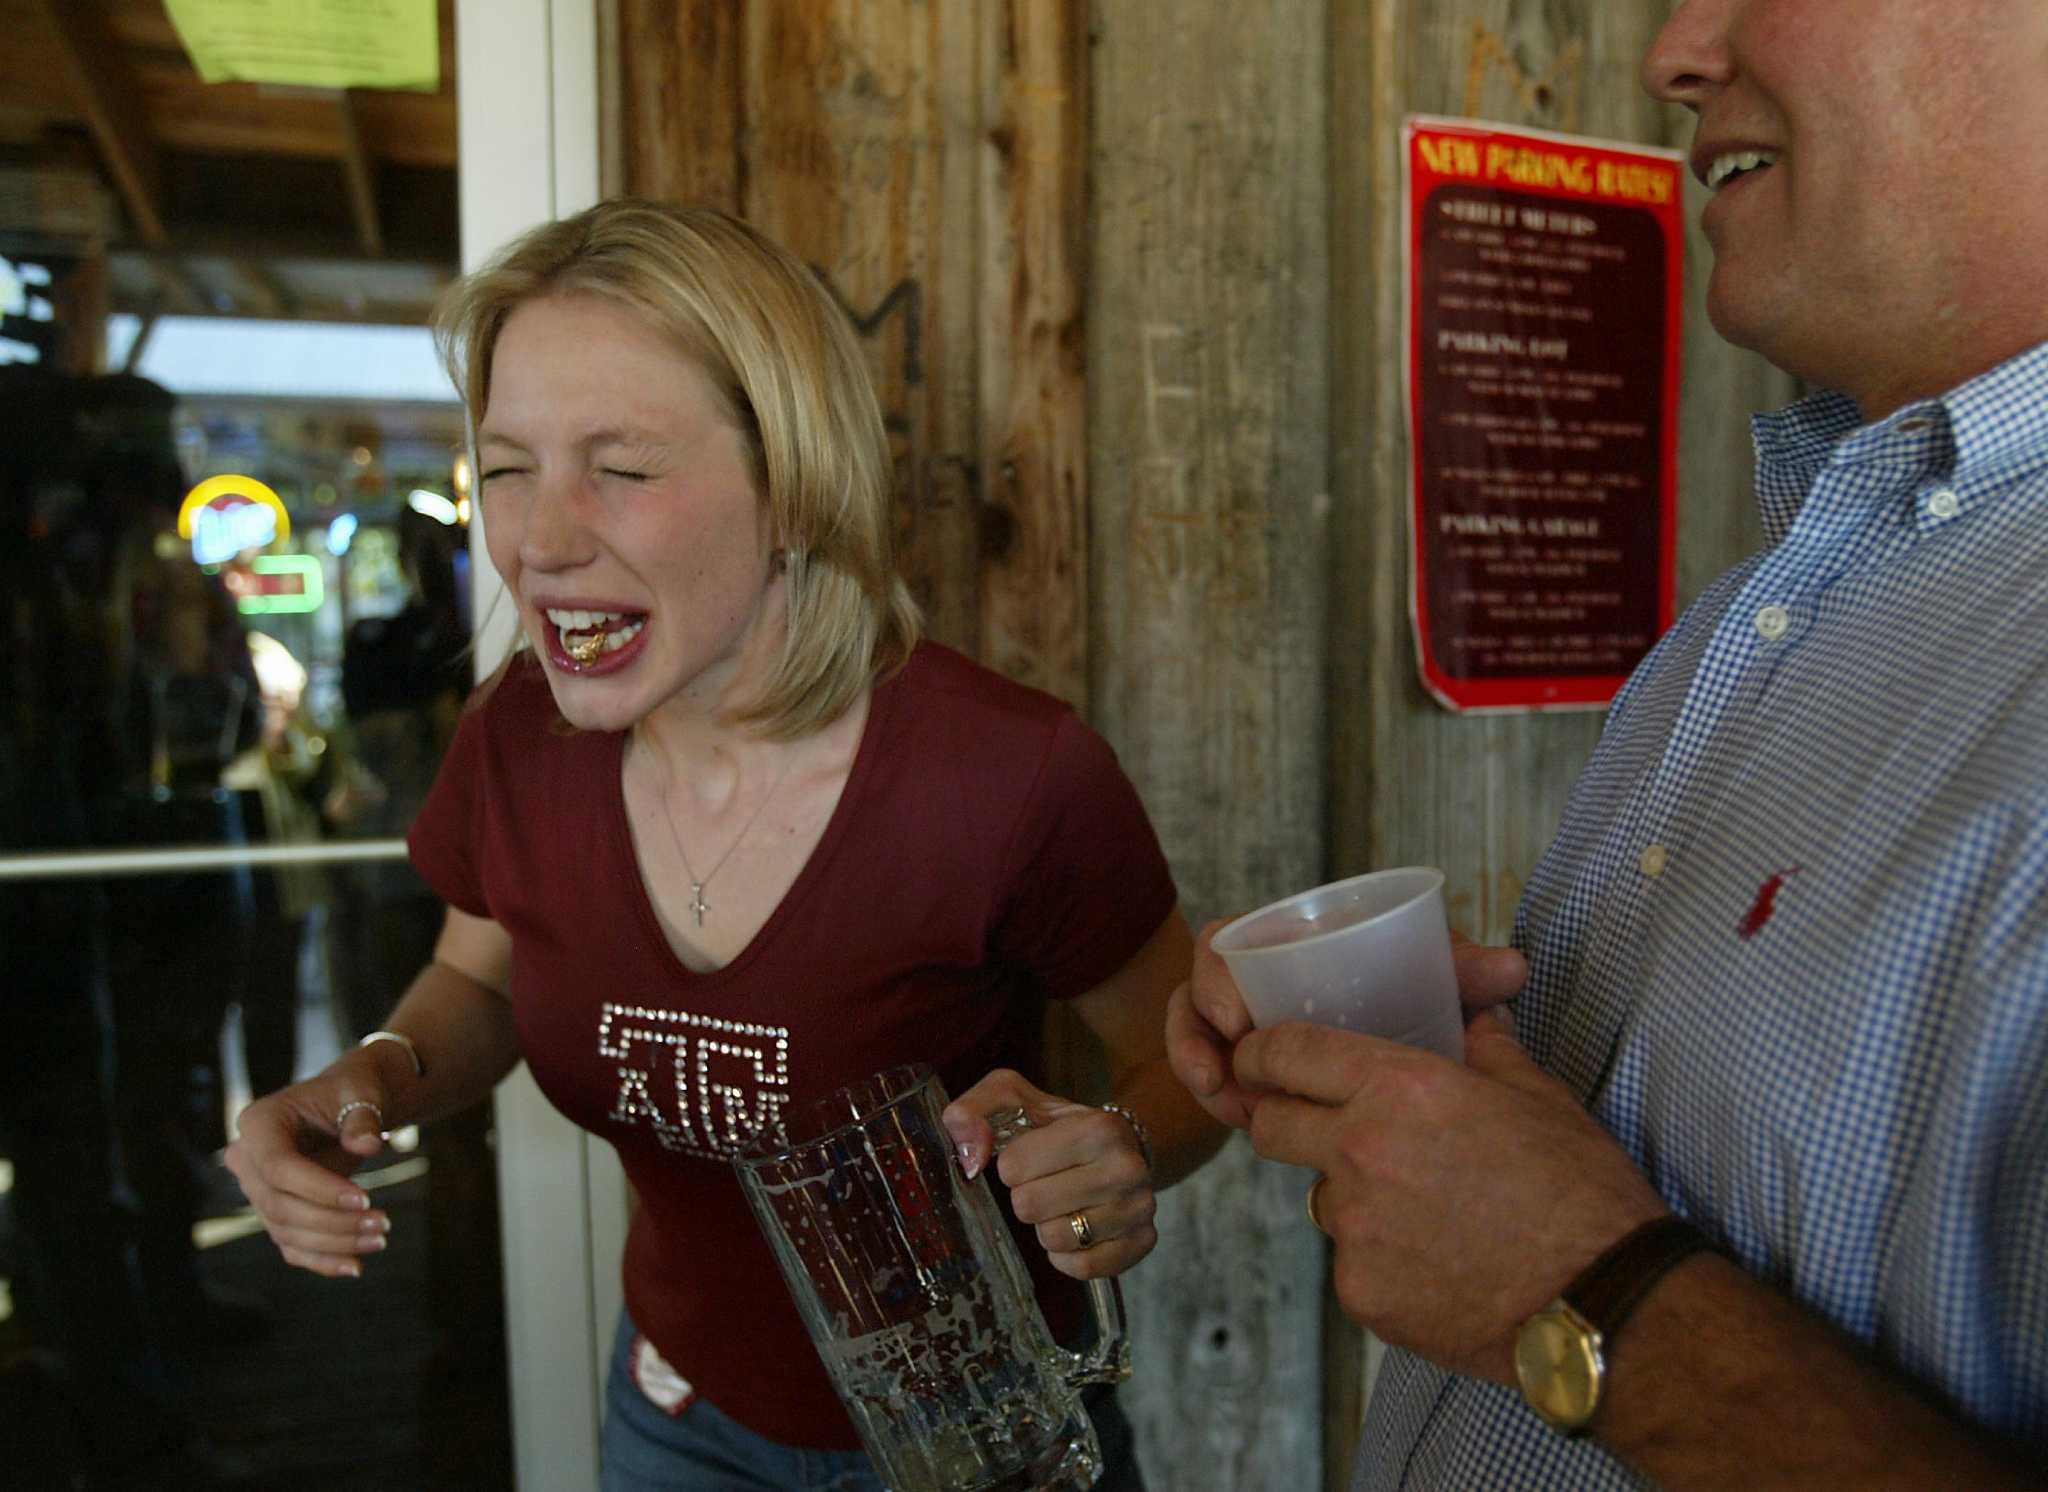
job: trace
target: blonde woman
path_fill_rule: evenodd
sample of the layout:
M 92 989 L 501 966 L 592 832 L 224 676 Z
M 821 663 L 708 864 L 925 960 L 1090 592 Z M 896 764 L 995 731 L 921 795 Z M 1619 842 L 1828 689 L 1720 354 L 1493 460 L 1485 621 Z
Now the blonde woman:
M 1163 1011 L 1190 962 L 1190 938 L 1152 829 L 1110 750 L 1068 708 L 927 641 L 891 558 L 890 461 L 876 401 L 846 319 L 808 268 L 741 222 L 714 212 L 618 200 L 534 232 L 449 294 L 437 330 L 474 422 L 486 543 L 518 609 L 525 646 L 474 703 L 410 838 L 415 865 L 449 905 L 435 957 L 389 1018 L 387 1034 L 247 1111 L 230 1163 L 288 1262 L 326 1275 L 353 1276 L 383 1246 L 388 1221 L 346 1177 L 394 1126 L 430 1120 L 484 1094 L 521 1057 L 563 1113 L 616 1145 L 640 1199 L 624 1258 L 625 1297 L 604 1444 L 607 1488 L 877 1487 L 737 1188 L 728 1154 L 750 1124 L 889 1065 L 929 1060 L 958 1097 L 946 1117 L 971 1170 L 987 1161 L 986 1113 L 1020 1101 L 1047 1123 L 1006 1152 L 1000 1169 L 1054 1329 L 1077 1322 L 1076 1281 L 1125 1271 L 1153 1248 L 1153 1193 L 1203 1160 L 1220 1134 L 1165 1067 Z M 1041 1002 L 1065 998 L 1106 1045 L 1117 1078 L 1114 1109 L 1069 1103 L 1031 1085 Z M 1111 1463 L 1103 1487 L 1138 1486 L 1126 1429 L 1107 1394 L 1091 1404 Z

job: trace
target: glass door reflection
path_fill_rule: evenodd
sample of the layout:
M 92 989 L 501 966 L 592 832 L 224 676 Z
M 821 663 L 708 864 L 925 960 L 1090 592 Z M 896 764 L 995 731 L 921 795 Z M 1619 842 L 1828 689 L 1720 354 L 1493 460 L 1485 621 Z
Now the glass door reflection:
M 249 1097 L 318 1070 L 381 1019 L 431 951 L 441 909 L 404 862 L 402 837 L 450 738 L 468 685 L 468 632 L 455 408 L 267 406 L 261 399 L 178 397 L 147 378 L 0 366 L 0 1007 L 0 1460 L 11 1486 L 509 1487 L 512 1483 L 495 1173 L 489 1105 L 395 1140 L 363 1177 L 395 1220 L 390 1246 L 356 1282 L 323 1280 L 286 1267 L 218 1160 Z M 236 525 L 254 487 L 280 495 L 275 523 Z

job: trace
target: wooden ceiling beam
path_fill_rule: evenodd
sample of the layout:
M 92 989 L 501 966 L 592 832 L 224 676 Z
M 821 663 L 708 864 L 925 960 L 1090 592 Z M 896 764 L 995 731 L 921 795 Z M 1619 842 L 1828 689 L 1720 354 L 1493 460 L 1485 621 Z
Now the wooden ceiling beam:
M 289 287 L 263 263 L 254 259 L 238 257 L 231 262 L 242 293 L 236 296 L 238 305 L 247 304 L 250 314 L 268 319 L 288 320 L 297 318 L 300 313 L 295 297 Z
M 39 0 L 39 7 L 58 43 L 62 66 L 72 92 L 127 209 L 139 238 L 156 247 L 168 241 L 160 201 L 160 175 L 156 146 L 136 102 L 139 90 L 120 58 L 118 46 L 98 9 L 68 0 Z
M 160 318 L 160 313 L 154 306 L 147 308 L 139 308 L 136 313 L 140 318 L 140 324 L 135 338 L 130 346 L 120 371 L 124 374 L 136 374 Z
M 170 253 L 152 255 L 148 261 L 151 274 L 169 302 L 184 314 L 201 315 L 219 314 L 222 309 L 214 296 L 180 259 Z
M 328 300 L 295 302 L 291 314 L 279 316 L 253 306 L 238 304 L 223 310 L 188 311 L 164 306 L 155 298 L 132 299 L 115 292 L 110 301 L 109 311 L 139 315 L 170 314 L 224 321 L 245 320 L 284 321 L 379 326 L 426 326 L 426 314 L 415 304 L 370 300 L 348 305 Z
M 364 145 L 351 92 L 344 89 L 337 94 L 336 107 L 342 147 L 341 163 L 359 239 L 365 254 L 374 259 L 383 255 L 383 237 L 375 193 L 375 162 Z

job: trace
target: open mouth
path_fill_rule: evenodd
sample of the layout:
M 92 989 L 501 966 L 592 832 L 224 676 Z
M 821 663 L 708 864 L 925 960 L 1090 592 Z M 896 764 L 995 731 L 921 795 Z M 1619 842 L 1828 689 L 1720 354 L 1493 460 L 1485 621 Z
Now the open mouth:
M 543 613 L 554 632 L 555 650 L 559 657 L 578 667 L 588 667 L 621 650 L 631 643 L 645 627 L 646 618 L 642 613 L 578 610 L 549 608 Z
M 1710 163 L 1704 178 L 1704 183 L 1710 192 L 1717 192 L 1728 182 L 1774 165 L 1778 159 L 1777 152 L 1757 150 L 1731 151 L 1718 156 Z

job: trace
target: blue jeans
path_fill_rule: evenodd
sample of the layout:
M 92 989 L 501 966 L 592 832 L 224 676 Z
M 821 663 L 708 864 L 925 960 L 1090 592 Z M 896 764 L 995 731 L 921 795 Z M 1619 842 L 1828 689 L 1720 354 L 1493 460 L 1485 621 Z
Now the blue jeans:
M 601 1436 L 602 1492 L 886 1492 L 864 1452 L 802 1449 L 771 1441 L 738 1424 L 701 1396 L 673 1418 L 646 1398 L 632 1379 L 631 1350 L 636 1330 L 622 1311 L 607 1386 L 607 1408 Z M 1097 1387 L 1083 1394 L 1101 1446 L 1105 1466 L 1094 1492 L 1145 1492 L 1134 1458 L 1131 1430 L 1110 1387 Z

